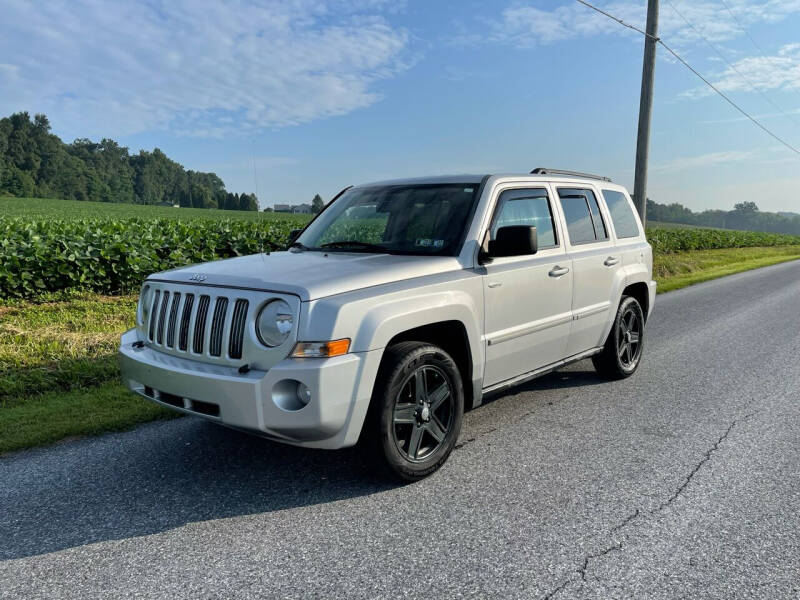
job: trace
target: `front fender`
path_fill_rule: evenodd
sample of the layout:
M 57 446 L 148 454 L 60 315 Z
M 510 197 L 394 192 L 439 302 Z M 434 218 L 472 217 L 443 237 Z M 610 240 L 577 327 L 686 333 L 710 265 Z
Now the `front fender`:
M 483 293 L 480 275 L 475 275 L 437 282 L 411 289 L 394 286 L 380 294 L 375 288 L 316 300 L 303 304 L 299 339 L 303 341 L 322 341 L 345 338 L 351 338 L 350 352 L 369 352 L 385 348 L 395 336 L 419 327 L 449 321 L 458 321 L 465 330 L 472 362 L 473 388 L 481 382 L 483 374 L 484 352 L 482 341 L 483 321 Z

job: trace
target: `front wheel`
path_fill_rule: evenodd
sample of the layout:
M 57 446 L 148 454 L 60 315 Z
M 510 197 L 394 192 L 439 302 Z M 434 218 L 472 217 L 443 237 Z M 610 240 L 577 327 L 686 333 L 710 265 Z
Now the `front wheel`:
M 644 315 L 640 303 L 632 296 L 623 296 L 617 311 L 613 325 L 601 353 L 596 355 L 591 359 L 599 375 L 609 379 L 621 379 L 631 376 L 638 368 L 641 358 L 644 345 Z
M 445 351 L 434 345 L 417 342 L 403 342 L 388 348 L 373 395 L 372 418 L 366 425 L 377 455 L 392 474 L 406 481 L 413 481 L 423 478 L 437 470 L 447 460 L 457 440 L 462 423 L 464 400 L 463 384 L 457 365 Z

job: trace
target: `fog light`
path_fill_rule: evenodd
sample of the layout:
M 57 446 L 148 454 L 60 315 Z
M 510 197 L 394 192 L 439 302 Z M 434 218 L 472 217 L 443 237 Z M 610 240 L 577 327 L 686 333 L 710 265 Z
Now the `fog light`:
M 311 401 L 312 397 L 311 391 L 306 384 L 299 382 L 296 389 L 297 399 L 305 406 Z
M 283 379 L 274 384 L 272 391 L 272 399 L 275 405 L 287 412 L 294 412 L 303 409 L 310 401 L 312 397 L 310 389 L 306 385 L 299 381 L 292 379 Z

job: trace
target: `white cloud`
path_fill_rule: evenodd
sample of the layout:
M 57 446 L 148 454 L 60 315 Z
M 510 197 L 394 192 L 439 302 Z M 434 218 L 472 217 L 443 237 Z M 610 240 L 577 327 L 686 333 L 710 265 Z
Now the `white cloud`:
M 663 173 L 696 169 L 703 169 L 725 165 L 733 165 L 746 162 L 750 165 L 774 165 L 787 162 L 794 164 L 798 163 L 796 157 L 787 153 L 784 147 L 778 145 L 751 150 L 736 150 L 707 153 L 702 155 L 678 157 L 652 166 L 651 171 L 659 173 Z
M 269 2 L 176 0 L 165 3 L 142 2 L 111 4 L 97 0 L 55 0 L 33 3 L 26 0 L 5 0 L 0 28 L 0 90 L 0 111 L 5 114 L 19 109 L 47 113 L 60 130 L 95 136 L 115 136 L 159 129 L 200 136 L 219 136 L 299 123 L 350 112 L 369 105 L 381 98 L 374 83 L 403 69 L 410 35 L 390 25 L 381 13 L 398 9 L 392 0 L 274 0 Z
M 744 58 L 732 63 L 733 67 L 729 67 L 720 74 L 713 84 L 723 91 L 747 91 L 753 89 L 764 91 L 771 91 L 781 89 L 791 89 L 800 90 L 800 44 L 790 44 L 782 48 L 777 55 Z M 707 94 L 706 89 L 695 91 L 694 95 L 702 95 Z
M 688 157 L 681 157 L 673 159 L 665 163 L 659 164 L 651 167 L 651 171 L 677 171 L 695 168 L 702 168 L 752 160 L 758 154 L 754 151 L 723 151 Z
M 550 10 L 541 9 L 528 2 L 518 2 L 504 9 L 499 17 L 490 21 L 489 32 L 482 41 L 504 42 L 515 45 L 530 46 L 589 36 L 606 35 L 621 35 L 642 36 L 577 2 L 567 3 Z M 800 0 L 728 0 L 736 20 L 719 3 L 703 0 L 692 2 L 675 0 L 674 4 L 686 18 L 698 27 L 704 36 L 713 42 L 723 42 L 744 34 L 736 19 L 746 26 L 764 22 L 775 23 L 794 13 L 800 12 Z M 673 44 L 678 44 L 695 41 L 700 38 L 668 4 L 664 3 L 660 7 L 659 34 Z M 632 25 L 644 29 L 646 17 L 646 2 L 622 1 L 598 4 L 600 8 Z

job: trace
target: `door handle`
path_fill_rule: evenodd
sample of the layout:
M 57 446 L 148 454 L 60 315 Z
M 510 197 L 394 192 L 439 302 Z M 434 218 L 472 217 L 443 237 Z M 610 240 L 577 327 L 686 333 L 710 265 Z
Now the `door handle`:
M 613 266 L 619 263 L 619 258 L 611 256 L 609 256 L 604 262 L 605 267 L 606 266 Z
M 497 288 L 502 286 L 502 283 L 500 282 L 492 282 L 488 283 L 488 285 L 489 288 Z
M 556 266 L 548 273 L 550 277 L 561 277 L 569 272 L 569 268 L 565 267 Z

